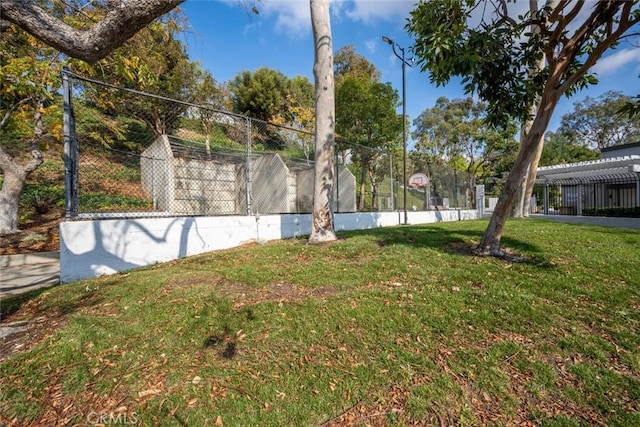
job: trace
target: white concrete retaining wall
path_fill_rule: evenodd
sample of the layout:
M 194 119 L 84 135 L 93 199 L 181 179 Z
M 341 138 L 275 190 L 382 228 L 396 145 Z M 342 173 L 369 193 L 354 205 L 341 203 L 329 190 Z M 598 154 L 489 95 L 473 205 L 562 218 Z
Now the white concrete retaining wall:
M 289 215 L 198 217 L 123 219 L 65 221 L 60 224 L 60 279 L 62 283 L 109 274 L 211 251 L 235 247 L 249 242 L 273 240 L 309 235 L 311 214 Z M 403 221 L 404 212 L 336 213 L 335 220 L 335 230 L 358 230 L 400 225 Z M 452 210 L 446 211 L 408 212 L 408 223 L 413 224 L 477 219 L 477 210 Z

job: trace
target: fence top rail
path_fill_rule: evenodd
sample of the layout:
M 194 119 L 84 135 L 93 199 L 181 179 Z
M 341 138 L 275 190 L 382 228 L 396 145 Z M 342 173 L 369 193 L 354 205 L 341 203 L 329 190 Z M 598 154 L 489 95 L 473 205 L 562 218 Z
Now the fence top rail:
M 195 104 L 190 102 L 162 96 L 120 86 L 93 79 L 79 75 L 67 69 L 62 69 L 62 76 L 72 77 L 74 79 L 90 83 L 139 95 L 180 104 L 192 107 L 207 109 L 216 112 L 232 116 L 237 118 L 246 119 L 247 117 L 240 114 L 234 113 L 228 111 L 216 109 L 209 105 Z

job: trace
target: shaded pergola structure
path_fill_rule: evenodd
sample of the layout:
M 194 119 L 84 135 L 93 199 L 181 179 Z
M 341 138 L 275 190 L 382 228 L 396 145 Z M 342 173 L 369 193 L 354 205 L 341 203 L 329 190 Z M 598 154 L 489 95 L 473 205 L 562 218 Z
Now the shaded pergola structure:
M 640 206 L 640 154 L 633 154 L 616 157 L 608 157 L 619 150 L 611 150 L 610 155 L 603 150 L 603 160 L 598 160 L 549 166 L 538 168 L 536 179 L 536 210 L 545 214 L 576 215 L 583 215 L 587 210 L 625 208 L 632 208 Z M 640 152 L 640 144 L 630 144 L 622 148 L 626 150 L 637 148 Z

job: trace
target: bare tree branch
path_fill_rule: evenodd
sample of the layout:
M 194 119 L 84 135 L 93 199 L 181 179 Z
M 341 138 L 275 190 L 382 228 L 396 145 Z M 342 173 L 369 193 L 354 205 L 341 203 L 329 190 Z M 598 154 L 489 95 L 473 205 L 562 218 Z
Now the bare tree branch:
M 4 116 L 0 122 L 0 129 L 4 128 L 13 112 L 21 105 L 33 99 L 33 97 L 28 97 L 19 101 L 13 105 L 10 109 L 6 111 Z
M 499 7 L 500 8 L 496 7 L 496 13 L 502 18 L 513 26 L 515 27 L 518 23 L 513 18 L 509 16 L 508 12 L 508 8 L 506 2 L 506 0 L 499 0 Z
M 2 19 L 13 23 L 50 46 L 72 57 L 89 62 L 94 62 L 107 56 L 113 49 L 117 48 L 156 18 L 172 10 L 186 0 L 115 0 L 108 2 L 107 11 L 103 18 L 91 28 L 84 30 L 75 29 L 49 13 L 32 0 L 2 0 Z
M 554 10 L 553 17 L 553 21 L 557 22 L 557 26 L 553 33 L 550 37 L 550 40 L 558 40 L 565 44 L 567 43 L 568 39 L 563 36 L 564 31 L 569 24 L 573 21 L 583 7 L 584 2 L 579 2 L 570 10 L 568 14 L 564 15 L 559 14 L 569 2 L 563 2 Z M 548 21 L 552 21 L 551 17 Z M 555 11 L 558 10 L 558 13 Z
M 589 36 L 594 33 L 597 28 L 613 20 L 613 16 L 622 8 L 617 28 L 608 28 L 608 33 L 605 39 L 599 42 L 590 53 L 579 70 L 573 73 L 562 85 L 559 89 L 563 93 L 582 77 L 601 57 L 605 51 L 609 48 L 630 28 L 640 21 L 640 17 L 634 17 L 630 20 L 630 12 L 634 2 L 616 1 L 603 1 L 598 3 L 593 12 L 577 30 L 571 38 L 569 43 L 565 47 L 559 55 L 568 58 L 573 58 Z

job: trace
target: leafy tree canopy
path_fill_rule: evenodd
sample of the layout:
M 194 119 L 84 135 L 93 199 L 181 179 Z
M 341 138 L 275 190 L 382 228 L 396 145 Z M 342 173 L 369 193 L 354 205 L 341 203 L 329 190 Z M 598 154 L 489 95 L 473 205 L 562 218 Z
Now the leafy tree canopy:
M 590 149 L 580 144 L 575 144 L 565 135 L 560 132 L 547 132 L 546 139 L 540 162 L 540 166 L 546 166 L 579 162 L 583 161 L 598 160 L 601 156 L 599 152 Z
M 380 82 L 381 73 L 376 67 L 363 56 L 357 53 L 354 45 L 347 45 L 338 50 L 335 54 L 334 59 L 335 77 L 338 82 L 343 78 L 349 76 L 369 80 L 372 82 Z
M 631 102 L 631 98 L 622 94 L 621 92 L 610 91 L 596 98 L 588 96 L 581 101 L 575 102 L 573 111 L 563 115 L 559 131 L 575 145 L 584 145 L 594 149 L 600 150 L 607 147 L 640 141 L 640 117 L 636 116 L 626 117 L 617 113 L 628 103 Z
M 412 12 L 407 28 L 416 39 L 413 50 L 423 71 L 429 71 L 432 82 L 441 85 L 448 83 L 453 76 L 462 76 L 467 94 L 476 93 L 488 103 L 488 118 L 495 123 L 513 117 L 525 120 L 530 113 L 529 108 L 542 93 L 546 81 L 552 76 L 559 93 L 569 95 L 588 85 L 597 83 L 596 77 L 586 71 L 597 61 L 605 49 L 615 42 L 629 26 L 640 19 L 637 2 L 581 2 L 561 1 L 555 8 L 548 5 L 516 17 L 508 14 L 507 6 L 514 1 L 489 2 L 482 0 L 421 0 Z M 544 53 L 549 63 L 542 72 L 530 76 L 529 71 Z M 587 13 L 591 15 L 582 22 L 576 21 L 576 17 Z M 581 10 L 586 4 L 594 7 L 591 11 Z M 579 25 L 574 29 L 569 28 L 569 24 Z M 532 25 L 540 30 L 532 33 Z
M 293 118 L 291 112 L 292 107 L 297 106 L 311 107 L 313 100 L 313 86 L 306 77 L 297 77 L 290 79 L 280 71 L 262 67 L 253 72 L 243 70 L 228 84 L 233 96 L 233 106 L 235 113 L 246 114 L 259 120 L 275 122 L 283 124 L 291 122 Z
M 515 143 L 513 136 L 515 132 L 515 122 L 507 127 L 497 127 L 486 123 L 484 119 L 486 115 L 486 104 L 482 102 L 476 102 L 471 98 L 449 100 L 445 97 L 440 97 L 433 108 L 427 109 L 421 113 L 419 117 L 414 120 L 414 128 L 413 137 L 416 141 L 416 148 L 422 160 L 432 163 L 442 162 L 466 171 L 474 176 L 479 177 L 491 174 L 492 164 L 507 155 L 509 151 L 513 151 Z

